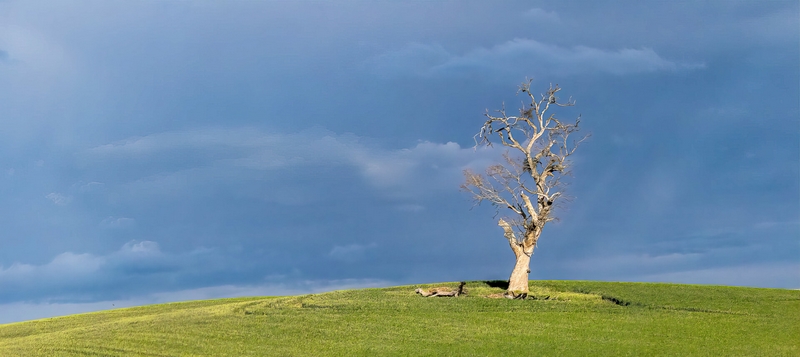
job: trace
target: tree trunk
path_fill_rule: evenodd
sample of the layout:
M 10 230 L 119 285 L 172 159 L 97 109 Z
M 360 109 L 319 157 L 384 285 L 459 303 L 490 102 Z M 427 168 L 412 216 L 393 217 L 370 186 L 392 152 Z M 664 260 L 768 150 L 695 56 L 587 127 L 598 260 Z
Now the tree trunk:
M 523 294 L 521 293 L 527 294 L 529 290 L 528 284 L 530 271 L 529 267 L 531 256 L 521 251 L 520 254 L 517 254 L 515 267 L 514 268 L 509 279 L 509 285 L 507 291 L 516 295 Z

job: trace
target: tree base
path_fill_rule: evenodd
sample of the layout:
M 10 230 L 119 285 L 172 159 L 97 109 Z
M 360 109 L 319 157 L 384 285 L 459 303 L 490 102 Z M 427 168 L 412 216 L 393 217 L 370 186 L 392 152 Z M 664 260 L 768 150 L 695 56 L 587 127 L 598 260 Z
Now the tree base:
M 503 294 L 504 298 L 511 299 L 516 299 L 523 300 L 527 298 L 529 293 L 525 292 L 520 292 L 508 291 Z

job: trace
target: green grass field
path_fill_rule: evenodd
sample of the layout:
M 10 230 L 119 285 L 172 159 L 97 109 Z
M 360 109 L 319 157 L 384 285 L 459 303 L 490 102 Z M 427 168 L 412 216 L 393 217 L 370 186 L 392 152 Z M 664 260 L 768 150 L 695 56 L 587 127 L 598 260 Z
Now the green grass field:
M 413 293 L 417 285 L 375 289 L 350 290 L 302 296 L 239 298 L 164 304 L 121 309 L 11 324 L 0 325 L 0 356 L 364 356 L 368 355 L 541 356 L 695 355 L 708 356 L 800 356 L 800 291 L 794 290 L 642 283 L 615 283 L 580 281 L 532 281 L 530 300 L 489 299 L 482 296 L 502 291 L 502 284 L 493 282 L 467 282 L 467 296 L 455 298 L 423 298 Z M 436 285 L 457 286 L 456 282 Z

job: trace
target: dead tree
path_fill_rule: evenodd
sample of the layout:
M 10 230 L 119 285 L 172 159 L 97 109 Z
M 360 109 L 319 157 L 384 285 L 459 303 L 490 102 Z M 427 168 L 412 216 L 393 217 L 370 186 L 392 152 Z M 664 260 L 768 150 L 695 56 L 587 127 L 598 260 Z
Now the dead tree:
M 559 107 L 570 107 L 576 103 L 571 99 L 561 103 L 555 95 L 562 89 L 556 84 L 538 97 L 530 90 L 530 80 L 520 86 L 518 92 L 526 96 L 517 116 L 508 116 L 504 108 L 498 111 L 499 115 L 495 116 L 486 113 L 487 120 L 475 136 L 476 148 L 480 146 L 492 146 L 493 142 L 503 144 L 507 149 L 503 156 L 504 160 L 487 168 L 485 174 L 479 174 L 469 170 L 464 170 L 465 182 L 460 188 L 471 193 L 477 205 L 486 200 L 499 210 L 510 212 L 511 216 L 500 218 L 498 222 L 516 258 L 516 263 L 509 279 L 508 293 L 514 297 L 527 295 L 530 259 L 539 238 L 546 223 L 555 219 L 552 211 L 556 203 L 564 200 L 562 178 L 569 174 L 569 158 L 586 136 L 576 140 L 569 136 L 578 130 L 580 116 L 572 123 L 564 123 L 549 110 Z

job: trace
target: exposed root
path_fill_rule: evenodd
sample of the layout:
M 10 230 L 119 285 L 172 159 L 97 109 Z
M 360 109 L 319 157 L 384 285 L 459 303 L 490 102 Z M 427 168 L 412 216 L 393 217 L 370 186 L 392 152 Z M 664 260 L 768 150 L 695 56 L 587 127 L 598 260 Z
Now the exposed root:
M 527 298 L 528 297 L 528 293 L 524 292 L 518 292 L 508 291 L 504 293 L 504 297 L 508 299 L 516 299 L 523 300 Z

